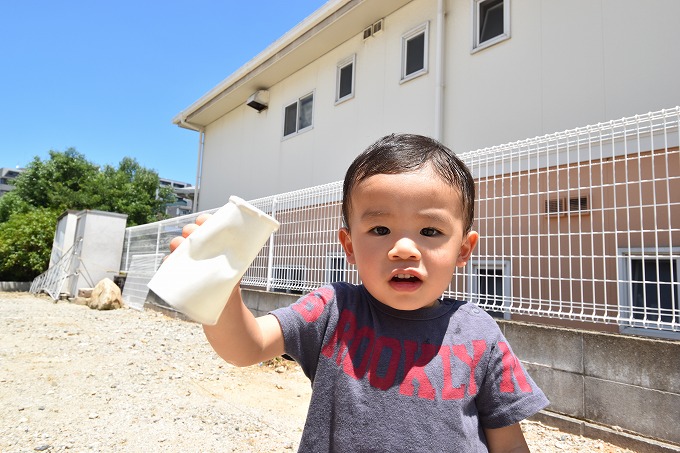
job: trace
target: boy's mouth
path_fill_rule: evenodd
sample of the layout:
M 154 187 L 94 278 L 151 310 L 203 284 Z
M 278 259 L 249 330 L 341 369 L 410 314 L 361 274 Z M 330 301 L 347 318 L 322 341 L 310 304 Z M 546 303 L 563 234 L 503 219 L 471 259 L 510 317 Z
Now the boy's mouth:
M 421 278 L 415 275 L 402 273 L 397 274 L 393 275 L 389 282 L 390 286 L 395 290 L 401 292 L 412 292 L 418 290 L 422 286 L 423 282 Z
M 413 275 L 407 274 L 398 274 L 393 277 L 392 277 L 391 281 L 399 283 L 411 283 L 420 282 L 419 278 Z

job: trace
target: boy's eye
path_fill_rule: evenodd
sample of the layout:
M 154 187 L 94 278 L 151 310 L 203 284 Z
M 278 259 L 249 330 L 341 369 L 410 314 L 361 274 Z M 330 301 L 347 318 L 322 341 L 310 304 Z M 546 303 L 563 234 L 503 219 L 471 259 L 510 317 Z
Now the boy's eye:
M 389 228 L 382 226 L 377 226 L 379 227 L 374 227 L 371 231 L 377 235 L 381 236 L 389 234 L 390 232 Z
M 440 234 L 440 232 L 434 228 L 429 227 L 427 228 L 423 228 L 420 233 L 421 235 L 429 237 L 435 236 L 439 234 Z

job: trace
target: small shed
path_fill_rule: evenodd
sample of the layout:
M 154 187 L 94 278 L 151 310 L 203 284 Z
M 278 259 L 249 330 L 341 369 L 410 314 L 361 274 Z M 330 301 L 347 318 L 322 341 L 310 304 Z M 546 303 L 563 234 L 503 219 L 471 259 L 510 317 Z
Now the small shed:
M 65 294 L 69 296 L 76 296 L 79 288 L 91 287 L 104 278 L 109 278 L 113 280 L 120 270 L 120 262 L 123 248 L 127 215 L 102 211 L 92 210 L 75 211 L 71 210 L 65 212 L 58 218 L 50 262 L 50 268 L 57 267 L 59 263 L 70 260 L 69 264 L 63 269 L 61 278 L 62 282 L 57 294 Z

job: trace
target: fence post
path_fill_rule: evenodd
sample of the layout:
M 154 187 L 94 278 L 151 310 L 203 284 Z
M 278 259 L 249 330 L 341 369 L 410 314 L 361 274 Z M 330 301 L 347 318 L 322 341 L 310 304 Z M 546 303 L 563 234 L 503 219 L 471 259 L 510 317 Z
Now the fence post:
M 160 249 L 160 239 L 162 227 L 162 222 L 159 222 L 158 225 L 157 232 L 156 245 L 156 249 L 155 253 L 156 257 L 158 257 Z M 156 266 L 156 271 L 158 267 L 159 266 Z
M 271 233 L 269 241 L 269 249 L 267 266 L 266 289 L 268 293 L 271 289 L 273 269 L 274 241 L 275 233 Z M 271 216 L 276 220 L 276 211 L 277 199 L 275 196 L 272 200 L 272 205 Z
M 129 269 L 130 251 L 132 231 L 128 227 L 127 232 L 127 244 L 125 258 L 124 270 L 126 271 Z

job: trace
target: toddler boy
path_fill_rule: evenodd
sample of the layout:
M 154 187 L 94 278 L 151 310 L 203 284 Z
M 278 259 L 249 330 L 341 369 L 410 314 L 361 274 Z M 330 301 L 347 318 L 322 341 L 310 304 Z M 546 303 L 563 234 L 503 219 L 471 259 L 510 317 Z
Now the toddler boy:
M 456 267 L 465 267 L 480 236 L 472 228 L 474 209 L 474 181 L 467 167 L 447 148 L 431 138 L 408 134 L 385 136 L 357 157 L 348 169 L 343 188 L 343 217 L 345 225 L 338 234 L 348 262 L 356 267 L 363 284 L 333 283 L 306 295 L 293 304 L 256 319 L 244 305 L 238 287 L 234 290 L 216 326 L 203 326 L 209 342 L 224 360 L 240 366 L 258 363 L 286 353 L 296 360 L 312 382 L 313 392 L 299 451 L 472 452 L 529 452 L 519 422 L 547 406 L 548 400 L 522 367 L 492 318 L 473 304 L 441 297 L 451 282 Z

